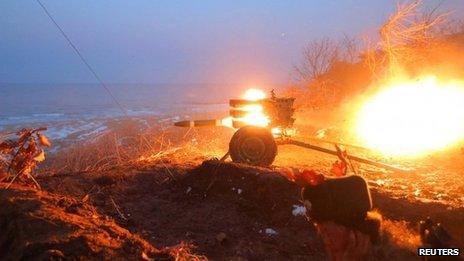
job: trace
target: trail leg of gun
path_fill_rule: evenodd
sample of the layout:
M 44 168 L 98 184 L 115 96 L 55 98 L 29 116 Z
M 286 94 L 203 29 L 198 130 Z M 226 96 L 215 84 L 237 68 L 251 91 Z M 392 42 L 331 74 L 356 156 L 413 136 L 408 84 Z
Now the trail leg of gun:
M 396 172 L 407 173 L 411 173 L 412 171 L 387 164 L 355 156 L 351 155 L 347 155 L 348 159 L 367 164 L 382 168 Z M 321 147 L 313 145 L 307 143 L 294 140 L 287 140 L 281 143 L 283 145 L 288 144 L 310 149 L 318 151 L 337 156 L 338 154 L 336 151 Z
M 220 161 L 222 162 L 226 160 L 230 155 L 230 153 L 228 150 L 227 153 L 222 157 L 221 157 Z

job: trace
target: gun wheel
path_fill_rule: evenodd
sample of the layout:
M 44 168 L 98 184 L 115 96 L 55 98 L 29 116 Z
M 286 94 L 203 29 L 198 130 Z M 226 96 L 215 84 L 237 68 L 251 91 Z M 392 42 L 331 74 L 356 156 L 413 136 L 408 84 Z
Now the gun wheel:
M 229 151 L 233 162 L 244 163 L 253 165 L 268 166 L 272 164 L 277 154 L 277 146 L 273 136 L 270 131 L 265 128 L 253 126 L 245 126 L 236 131 L 229 144 Z

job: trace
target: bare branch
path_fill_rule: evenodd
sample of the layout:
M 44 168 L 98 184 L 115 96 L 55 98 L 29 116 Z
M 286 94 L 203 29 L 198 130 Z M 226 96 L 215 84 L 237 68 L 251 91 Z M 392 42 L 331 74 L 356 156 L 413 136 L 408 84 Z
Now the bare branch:
M 303 61 L 300 65 L 295 67 L 296 72 L 299 80 L 303 82 L 308 82 L 314 80 L 318 77 L 328 72 L 328 71 L 335 62 L 341 61 L 353 63 L 359 60 L 359 52 L 357 40 L 346 35 L 341 41 L 335 41 L 328 38 L 324 38 L 310 42 L 303 51 Z
M 434 30 L 445 20 L 446 14 L 437 14 L 438 6 L 427 11 L 419 11 L 422 1 L 416 1 L 409 4 L 399 4 L 395 13 L 390 16 L 380 30 L 380 39 L 379 48 L 385 55 L 390 73 L 394 74 L 399 65 L 404 65 L 413 62 L 417 62 L 421 59 L 426 59 L 426 55 L 428 48 L 433 44 Z

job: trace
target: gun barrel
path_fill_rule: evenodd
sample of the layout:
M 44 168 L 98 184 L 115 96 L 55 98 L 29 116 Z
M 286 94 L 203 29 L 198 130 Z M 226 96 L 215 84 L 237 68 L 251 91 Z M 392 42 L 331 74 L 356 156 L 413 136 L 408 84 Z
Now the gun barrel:
M 217 119 L 209 119 L 207 120 L 193 120 L 179 121 L 174 123 L 175 126 L 182 127 L 201 127 L 218 126 L 222 126 L 221 120 Z
M 245 106 L 250 105 L 258 105 L 262 104 L 263 100 L 252 101 L 244 99 L 230 99 L 229 102 L 229 106 L 233 108 Z

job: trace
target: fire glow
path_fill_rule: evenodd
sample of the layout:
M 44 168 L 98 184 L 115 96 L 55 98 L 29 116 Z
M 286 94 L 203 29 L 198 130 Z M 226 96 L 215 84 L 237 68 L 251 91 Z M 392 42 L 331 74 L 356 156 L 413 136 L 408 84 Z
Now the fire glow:
M 248 113 L 242 118 L 239 120 L 244 122 L 248 125 L 252 125 L 262 127 L 268 127 L 270 120 L 268 116 L 264 114 L 263 110 L 263 106 L 259 104 L 255 104 L 251 105 L 247 105 L 240 108 L 240 109 Z M 257 101 L 262 100 L 266 98 L 266 94 L 261 90 L 252 88 L 247 90 L 243 97 L 243 99 L 251 101 Z
M 248 104 L 237 109 L 244 112 L 244 116 L 239 118 L 235 118 L 229 117 L 222 120 L 222 126 L 233 127 L 232 121 L 238 121 L 242 122 L 246 125 L 250 125 L 262 127 L 266 127 L 269 125 L 270 121 L 269 117 L 263 113 L 263 106 L 259 104 Z M 263 90 L 252 88 L 247 90 L 245 94 L 241 97 L 245 100 L 252 101 L 259 101 L 265 99 L 266 95 Z
M 455 82 L 441 83 L 433 76 L 427 76 L 416 80 L 401 81 L 386 87 L 366 101 L 358 113 L 356 127 L 356 133 L 365 146 L 393 155 L 410 156 L 415 156 L 449 147 L 464 138 L 464 84 Z
M 245 93 L 242 98 L 246 100 L 252 101 L 256 101 L 261 100 L 266 98 L 266 94 L 261 90 L 260 89 L 250 88 Z

